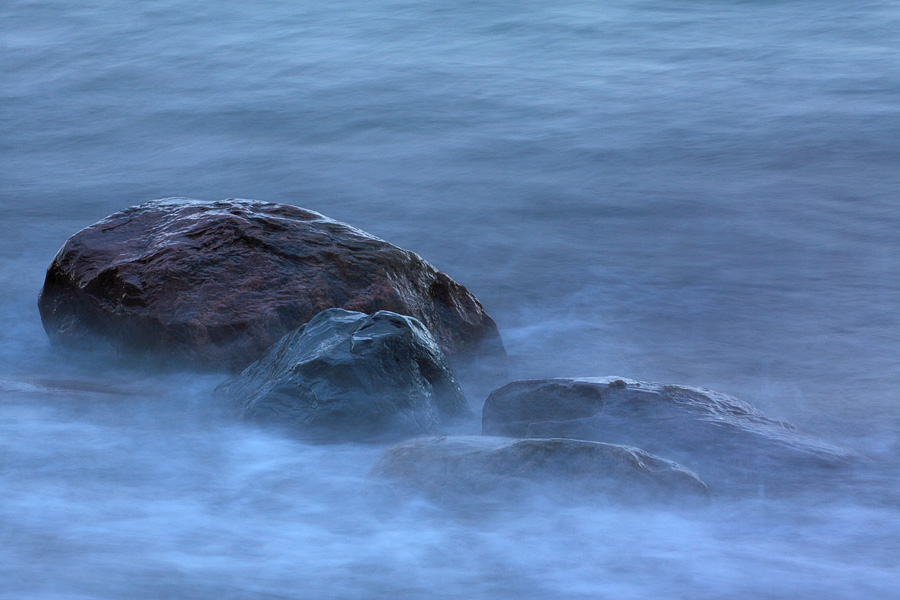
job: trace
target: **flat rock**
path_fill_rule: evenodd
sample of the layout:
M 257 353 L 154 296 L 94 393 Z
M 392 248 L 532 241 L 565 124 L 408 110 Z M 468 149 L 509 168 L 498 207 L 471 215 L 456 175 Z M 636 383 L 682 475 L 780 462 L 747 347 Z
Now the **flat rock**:
M 406 438 L 435 431 L 444 425 L 471 416 L 467 402 L 440 349 L 427 329 L 416 319 L 383 310 L 371 315 L 339 309 L 328 309 L 277 342 L 262 357 L 219 388 L 219 392 L 233 401 L 244 417 L 287 427 L 306 439 L 329 441 L 365 441 Z
M 636 448 L 586 441 L 563 439 L 514 439 L 484 436 L 423 437 L 403 443 L 386 450 L 371 469 L 370 478 L 419 491 L 439 501 L 506 501 L 524 497 L 523 493 L 536 491 L 562 498 L 601 496 L 614 501 L 654 501 L 685 497 L 706 496 L 707 488 L 697 475 L 678 464 L 652 455 Z
M 700 474 L 713 489 L 726 489 L 748 484 L 752 486 L 798 481 L 813 473 L 845 465 L 853 458 L 852 454 L 828 443 L 800 433 L 791 424 L 767 417 L 747 403 L 728 395 L 706 389 L 635 381 L 611 377 L 515 381 L 492 392 L 485 403 L 483 411 L 483 434 L 535 438 L 570 438 L 636 446 L 677 461 Z
M 418 256 L 359 230 L 309 210 L 286 205 L 236 199 L 211 202 L 175 198 L 151 201 L 114 214 L 70 237 L 50 264 L 38 304 L 45 329 L 52 341 L 85 347 L 103 341 L 127 355 L 147 356 L 171 365 L 238 370 L 259 357 L 266 348 L 326 308 L 342 308 L 371 314 L 382 309 L 414 317 L 424 323 L 448 357 L 503 355 L 503 347 L 495 324 L 472 293 Z

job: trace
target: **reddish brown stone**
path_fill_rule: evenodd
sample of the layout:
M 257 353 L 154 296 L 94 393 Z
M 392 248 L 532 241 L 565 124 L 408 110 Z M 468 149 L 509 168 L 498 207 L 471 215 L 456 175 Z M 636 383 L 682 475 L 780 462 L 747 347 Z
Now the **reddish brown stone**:
M 472 293 L 416 255 L 319 213 L 287 205 L 235 199 L 212 202 L 164 198 L 118 212 L 70 237 L 50 264 L 38 304 L 46 332 L 54 342 L 81 344 L 98 339 L 108 340 L 119 351 L 150 356 L 171 363 L 206 368 L 239 369 L 256 359 L 273 343 L 326 308 L 338 308 L 369 313 L 385 310 L 415 317 L 425 324 L 448 357 L 504 353 L 495 323 Z

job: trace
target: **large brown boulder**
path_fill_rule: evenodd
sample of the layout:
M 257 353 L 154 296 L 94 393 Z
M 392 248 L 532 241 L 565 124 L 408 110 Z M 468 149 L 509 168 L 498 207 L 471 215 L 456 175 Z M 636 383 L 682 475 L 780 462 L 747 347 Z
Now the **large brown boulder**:
M 152 201 L 112 215 L 68 238 L 50 265 L 38 303 L 45 330 L 54 342 L 81 344 L 103 339 L 119 351 L 148 356 L 181 366 L 238 370 L 259 357 L 266 348 L 323 310 L 335 307 L 367 313 L 385 310 L 415 317 L 427 327 L 449 358 L 504 353 L 496 325 L 472 293 L 414 253 L 399 248 L 362 231 L 312 211 L 286 205 L 235 199 L 210 202 L 175 198 Z

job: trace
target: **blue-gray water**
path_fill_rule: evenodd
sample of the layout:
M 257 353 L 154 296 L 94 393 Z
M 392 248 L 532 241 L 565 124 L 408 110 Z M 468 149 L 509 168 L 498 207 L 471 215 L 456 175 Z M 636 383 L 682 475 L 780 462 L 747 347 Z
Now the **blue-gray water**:
M 0 10 L 0 598 L 763 598 L 891 598 L 900 594 L 900 114 L 900 5 L 893 1 L 727 0 L 430 2 L 257 0 L 238 2 L 4 0 Z M 118 209 L 153 198 L 177 195 L 208 199 L 236 196 L 297 204 L 348 222 L 419 253 L 476 293 L 501 327 L 516 377 L 610 375 L 706 386 L 737 395 L 769 413 L 868 456 L 873 467 L 841 489 L 813 490 L 801 497 L 727 500 L 701 512 L 527 505 L 472 521 L 418 503 L 384 515 L 362 500 L 359 489 L 378 449 L 352 446 L 312 447 L 234 422 L 217 412 L 209 395 L 220 376 L 160 375 L 74 360 L 50 349 L 35 306 L 45 267 L 68 235 Z

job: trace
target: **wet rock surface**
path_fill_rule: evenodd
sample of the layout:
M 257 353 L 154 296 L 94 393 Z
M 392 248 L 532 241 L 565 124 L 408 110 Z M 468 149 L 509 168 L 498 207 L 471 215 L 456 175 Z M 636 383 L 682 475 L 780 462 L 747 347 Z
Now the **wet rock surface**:
M 440 349 L 427 329 L 415 319 L 385 311 L 371 315 L 339 309 L 328 309 L 273 345 L 262 357 L 219 388 L 219 393 L 232 400 L 243 417 L 287 427 L 305 439 L 327 441 L 358 441 L 395 440 L 437 431 L 442 426 L 471 416 L 467 402 Z
M 483 434 L 535 438 L 570 438 L 636 446 L 685 465 L 699 474 L 714 489 L 721 490 L 768 484 L 787 486 L 801 484 L 806 477 L 819 477 L 853 462 L 854 455 L 828 443 L 800 433 L 791 424 L 767 417 L 745 401 L 711 390 L 610 378 L 579 378 L 516 381 L 494 391 L 486 400 L 483 411 Z
M 53 341 L 83 346 L 106 342 L 115 350 L 178 366 L 239 370 L 260 356 L 266 348 L 326 308 L 342 308 L 371 314 L 382 309 L 414 317 L 424 323 L 444 352 L 450 357 L 503 355 L 498 329 L 473 294 L 419 257 L 355 228 L 311 211 L 287 205 L 235 199 L 210 202 L 175 198 L 152 201 L 112 215 L 70 237 L 50 264 L 38 303 L 45 329 Z
M 566 439 L 515 439 L 485 436 L 457 436 L 420 438 L 399 444 L 386 450 L 372 468 L 370 478 L 395 485 L 401 489 L 413 489 L 439 501 L 466 502 L 490 499 L 504 501 L 520 498 L 527 492 L 537 491 L 562 497 L 601 497 L 616 501 L 654 501 L 702 497 L 707 494 L 706 486 L 697 475 L 682 466 L 635 448 L 594 442 Z

